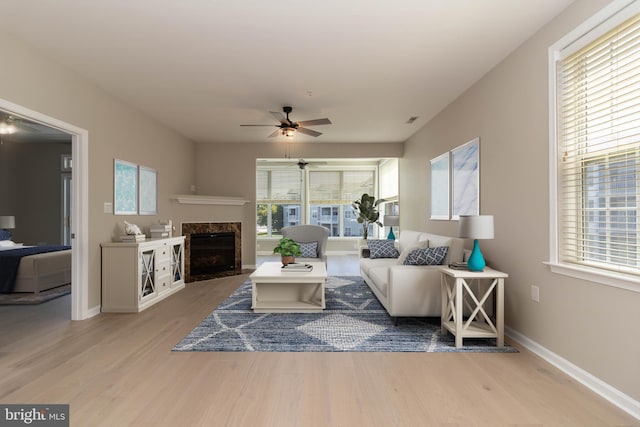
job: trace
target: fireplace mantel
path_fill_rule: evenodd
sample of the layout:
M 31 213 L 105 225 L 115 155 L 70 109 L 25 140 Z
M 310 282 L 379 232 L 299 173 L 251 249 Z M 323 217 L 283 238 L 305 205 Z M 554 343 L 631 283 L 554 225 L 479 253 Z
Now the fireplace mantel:
M 182 195 L 178 194 L 173 196 L 180 204 L 189 204 L 212 205 L 233 205 L 238 206 L 245 205 L 251 201 L 244 199 L 241 197 L 212 196 L 200 195 Z

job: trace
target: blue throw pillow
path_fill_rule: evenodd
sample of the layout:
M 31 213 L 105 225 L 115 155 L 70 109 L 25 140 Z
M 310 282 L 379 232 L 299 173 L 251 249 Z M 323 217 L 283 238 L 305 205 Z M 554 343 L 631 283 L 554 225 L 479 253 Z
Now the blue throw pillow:
M 0 241 L 7 240 L 11 240 L 12 235 L 10 234 L 12 233 L 7 230 L 0 230 Z
M 419 248 L 412 251 L 408 254 L 404 262 L 404 265 L 440 265 L 446 256 L 448 251 L 448 246 L 440 246 L 442 247 L 428 248 Z
M 318 256 L 318 242 L 313 242 L 303 243 L 297 242 L 300 247 L 301 255 L 301 257 L 306 258 L 317 258 Z
M 394 244 L 394 241 L 386 239 L 375 240 L 367 240 L 368 247 L 370 252 L 370 259 L 381 258 L 399 258 L 399 253 Z

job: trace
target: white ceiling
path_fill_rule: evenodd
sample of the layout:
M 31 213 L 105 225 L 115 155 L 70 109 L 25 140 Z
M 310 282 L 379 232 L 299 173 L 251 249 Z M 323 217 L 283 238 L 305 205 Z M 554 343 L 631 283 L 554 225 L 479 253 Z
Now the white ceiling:
M 281 111 L 284 105 L 293 105 L 292 120 L 299 121 L 328 117 L 334 124 L 311 128 L 324 133 L 318 138 L 297 134 L 297 141 L 340 142 L 400 142 L 405 140 L 569 4 L 572 0 L 270 0 L 0 0 L 1 30 L 24 40 L 175 131 L 197 142 L 265 142 L 285 137 L 266 138 L 276 128 L 239 126 L 243 124 L 276 124 L 269 111 Z M 412 116 L 420 117 L 412 125 L 405 122 Z

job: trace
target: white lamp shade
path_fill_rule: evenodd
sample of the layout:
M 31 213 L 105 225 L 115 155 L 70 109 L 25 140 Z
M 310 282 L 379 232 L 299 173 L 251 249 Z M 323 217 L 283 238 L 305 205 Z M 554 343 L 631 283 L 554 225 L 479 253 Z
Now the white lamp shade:
M 459 219 L 459 237 L 463 238 L 480 239 L 494 239 L 494 230 L 493 215 L 461 215 Z
M 14 229 L 15 227 L 15 217 L 13 216 L 0 216 L 0 229 Z
M 399 216 L 395 215 L 386 215 L 384 218 L 384 225 L 387 226 L 399 226 Z

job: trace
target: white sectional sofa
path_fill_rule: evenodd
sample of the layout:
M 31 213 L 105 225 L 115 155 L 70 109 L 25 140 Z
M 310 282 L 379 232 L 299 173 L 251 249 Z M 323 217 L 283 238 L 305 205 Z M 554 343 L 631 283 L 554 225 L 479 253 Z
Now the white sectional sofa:
M 438 265 L 404 265 L 400 262 L 408 253 L 417 248 L 448 246 L 447 254 L 440 265 L 447 265 L 454 262 L 463 262 L 465 255 L 463 239 L 444 236 L 410 230 L 402 230 L 396 245 L 401 258 L 369 258 L 369 250 L 361 247 L 360 254 L 360 273 L 367 284 L 391 316 L 396 317 L 439 317 L 441 313 L 441 299 L 440 286 L 441 274 Z

